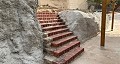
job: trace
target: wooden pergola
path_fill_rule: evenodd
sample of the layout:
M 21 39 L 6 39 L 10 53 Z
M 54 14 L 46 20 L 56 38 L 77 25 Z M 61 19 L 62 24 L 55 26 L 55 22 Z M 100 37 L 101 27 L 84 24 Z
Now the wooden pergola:
M 113 31 L 114 21 L 114 13 L 116 9 L 120 6 L 119 4 L 115 6 L 115 1 L 117 0 L 102 0 L 102 17 L 101 30 L 101 41 L 100 46 L 103 46 L 104 48 L 105 44 L 105 35 L 106 21 L 106 12 L 107 6 L 111 1 L 112 3 L 112 9 L 113 7 L 112 12 L 112 20 L 111 31 Z

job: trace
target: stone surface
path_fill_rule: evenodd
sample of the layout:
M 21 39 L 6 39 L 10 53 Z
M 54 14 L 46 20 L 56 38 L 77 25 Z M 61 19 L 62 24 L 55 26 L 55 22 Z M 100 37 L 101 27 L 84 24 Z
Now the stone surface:
M 42 64 L 43 53 L 42 49 L 43 47 L 42 42 L 43 42 L 42 38 L 42 34 L 41 29 L 39 26 L 38 22 L 35 17 L 35 12 L 37 0 L 0 0 L 0 64 Z
M 88 9 L 88 5 L 87 0 L 68 0 L 68 9 L 74 9 L 87 10 Z
M 89 40 L 83 44 L 81 46 L 85 48 L 85 53 L 83 54 L 70 64 L 120 64 L 120 60 L 119 62 L 120 58 L 120 47 L 119 49 L 120 45 L 119 43 L 120 41 L 120 37 L 118 36 L 116 36 L 110 32 L 107 32 L 111 34 L 109 35 L 108 33 L 106 36 L 106 44 L 104 48 L 101 48 L 100 45 L 100 35 L 98 35 L 98 36 L 93 38 L 90 40 Z M 120 34 L 116 34 L 116 35 L 120 35 Z
M 89 13 L 90 16 L 95 18 L 95 22 L 97 22 L 99 26 L 100 31 L 101 29 L 101 25 L 102 17 L 101 19 L 102 15 L 102 12 L 95 12 L 92 14 L 93 13 Z M 111 29 L 111 23 L 113 22 L 109 21 L 113 18 L 112 17 L 111 15 L 113 14 L 106 14 L 106 31 L 110 31 Z
M 84 10 L 88 9 L 88 7 L 87 0 L 37 0 L 39 1 L 39 5 L 47 5 L 48 4 L 50 6 L 55 7 L 61 9 L 80 9 Z
M 76 36 L 78 36 L 78 39 L 82 42 L 84 42 L 94 36 L 97 35 L 98 31 L 99 33 L 99 28 L 97 22 L 95 22 L 95 18 L 90 16 L 90 14 L 75 10 L 65 10 L 67 11 L 63 11 L 59 13 L 60 16 L 66 24 L 67 26 L 68 24 L 68 28 L 72 31 L 73 31 Z
M 47 5 L 61 9 L 67 9 L 68 5 L 68 4 L 67 0 L 38 0 L 39 2 L 39 6 L 43 5 Z
M 72 61 L 74 62 L 70 64 L 120 64 L 120 42 L 119 44 L 120 40 L 120 20 L 119 22 L 120 18 L 120 13 L 115 13 L 115 20 L 114 27 L 114 31 L 112 31 L 106 32 L 106 41 L 105 39 L 106 43 L 104 48 L 101 48 L 100 45 L 100 37 L 101 37 L 99 33 L 99 35 L 95 37 L 90 40 L 86 41 L 84 44 L 80 45 L 85 48 L 85 53 L 79 57 L 74 61 Z

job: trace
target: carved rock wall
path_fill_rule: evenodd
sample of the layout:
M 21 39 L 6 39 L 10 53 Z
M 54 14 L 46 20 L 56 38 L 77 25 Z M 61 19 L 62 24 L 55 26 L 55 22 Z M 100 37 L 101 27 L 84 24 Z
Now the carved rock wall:
M 43 49 L 42 41 L 43 43 L 42 37 L 42 33 L 41 28 L 40 28 L 37 20 L 36 19 L 35 12 L 37 0 L 0 0 L 0 64 L 42 64 L 43 62 L 43 52 L 42 47 Z

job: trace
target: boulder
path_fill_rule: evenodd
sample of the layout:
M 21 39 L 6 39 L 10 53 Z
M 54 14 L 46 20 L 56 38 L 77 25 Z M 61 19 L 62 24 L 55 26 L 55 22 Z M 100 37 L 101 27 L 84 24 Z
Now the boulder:
M 38 22 L 36 18 L 35 10 L 37 5 L 37 0 L 0 0 L 0 64 L 42 64 L 43 62 L 43 46 L 42 41 L 43 43 L 42 32 L 41 27 L 40 27 Z
M 73 10 L 66 10 L 61 12 L 60 11 L 59 15 L 62 20 L 63 18 L 63 20 L 71 31 L 73 31 L 73 32 L 77 37 L 78 35 L 78 39 L 82 42 L 84 42 L 89 39 L 92 38 L 92 37 L 97 35 L 99 31 L 99 27 L 97 23 L 96 21 L 95 23 L 95 18 L 90 16 L 88 13 L 85 13 L 81 11 Z

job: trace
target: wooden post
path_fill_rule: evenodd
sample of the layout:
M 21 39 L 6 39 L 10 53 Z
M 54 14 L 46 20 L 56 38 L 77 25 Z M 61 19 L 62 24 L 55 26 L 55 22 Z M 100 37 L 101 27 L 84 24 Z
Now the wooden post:
M 115 0 L 113 0 L 112 4 L 113 8 L 112 13 L 112 20 L 111 31 L 113 31 L 114 23 L 114 18 L 115 6 Z
M 105 46 L 105 34 L 106 22 L 106 12 L 107 4 L 107 0 L 102 0 L 102 17 L 101 30 L 101 44 L 99 45 L 104 46 Z

